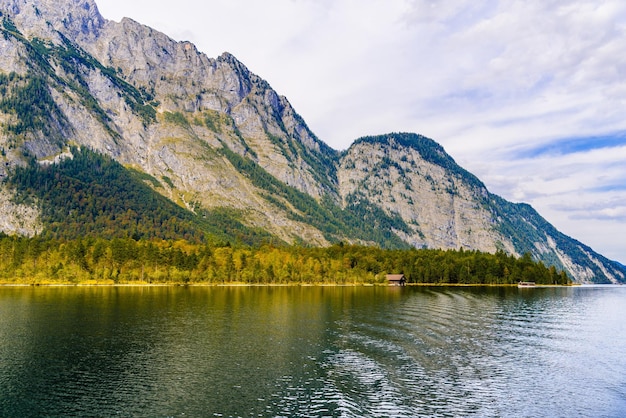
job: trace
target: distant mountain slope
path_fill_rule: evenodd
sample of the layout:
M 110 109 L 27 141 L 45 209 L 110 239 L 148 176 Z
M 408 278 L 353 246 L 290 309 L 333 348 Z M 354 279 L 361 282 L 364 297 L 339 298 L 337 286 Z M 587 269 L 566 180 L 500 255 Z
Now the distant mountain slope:
M 116 23 L 102 18 L 93 0 L 0 0 L 0 209 L 0 231 L 30 235 L 70 236 L 74 234 L 228 240 L 253 244 L 268 241 L 323 246 L 342 241 L 394 248 L 464 248 L 491 252 L 502 251 L 520 256 L 527 252 L 547 264 L 566 269 L 579 282 L 626 282 L 626 269 L 559 232 L 527 205 L 512 204 L 490 193 L 479 179 L 457 165 L 438 143 L 417 134 L 394 134 L 362 138 L 341 154 L 318 139 L 287 101 L 228 52 L 212 60 L 188 42 L 178 42 L 129 18 Z M 98 167 L 107 167 L 114 178 L 94 176 Z M 110 194 L 121 195 L 113 205 Z
M 409 227 L 409 231 L 393 231 L 413 246 L 431 248 L 462 248 L 493 252 L 500 250 L 520 256 L 528 252 L 536 259 L 565 270 L 578 282 L 623 282 L 626 276 L 622 266 L 603 257 L 581 243 L 559 232 L 528 205 L 511 203 L 489 192 L 480 180 L 456 164 L 438 143 L 422 136 L 408 133 L 397 133 L 387 135 L 367 137 L 357 140 L 342 156 L 339 172 L 340 194 L 345 204 L 356 201 L 381 208 L 386 214 L 399 216 Z
M 589 247 L 578 241 L 560 232 L 536 212 L 529 204 L 514 204 L 494 195 L 491 195 L 494 208 L 501 222 L 496 229 L 503 235 L 509 237 L 517 253 L 531 253 L 535 259 L 541 260 L 547 265 L 553 265 L 567 271 L 577 282 L 584 283 L 594 282 L 601 283 L 623 283 L 626 277 L 624 266 L 595 252 Z

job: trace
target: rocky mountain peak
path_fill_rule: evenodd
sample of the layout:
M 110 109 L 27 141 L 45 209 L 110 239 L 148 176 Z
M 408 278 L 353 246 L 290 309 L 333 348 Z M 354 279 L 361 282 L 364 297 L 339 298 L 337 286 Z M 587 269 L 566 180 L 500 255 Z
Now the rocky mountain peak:
M 458 166 L 439 144 L 424 136 L 408 133 L 396 133 L 387 135 L 360 138 L 343 154 L 338 175 L 342 200 L 346 206 L 363 201 L 380 206 L 389 216 L 398 215 L 408 227 L 398 231 L 406 241 L 417 247 L 478 249 L 493 253 L 501 245 L 514 254 L 515 248 L 510 244 L 497 244 L 500 240 L 493 228 L 495 224 L 493 214 L 482 205 L 488 193 L 486 189 L 476 178 Z
M 96 38 L 106 22 L 99 12 L 96 3 L 92 0 L 40 0 L 36 2 L 28 0 L 0 0 L 0 9 L 23 28 L 27 30 L 33 35 L 40 35 L 49 34 L 51 29 L 62 32 L 71 39 L 82 41 L 92 40 Z M 48 36 L 41 36 L 47 39 Z

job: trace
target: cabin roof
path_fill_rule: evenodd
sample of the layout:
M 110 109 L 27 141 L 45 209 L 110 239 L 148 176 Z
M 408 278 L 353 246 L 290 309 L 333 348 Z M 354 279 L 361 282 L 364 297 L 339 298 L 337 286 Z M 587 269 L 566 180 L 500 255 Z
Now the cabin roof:
M 404 274 L 389 274 L 386 276 L 388 281 L 400 281 L 405 279 L 405 278 Z

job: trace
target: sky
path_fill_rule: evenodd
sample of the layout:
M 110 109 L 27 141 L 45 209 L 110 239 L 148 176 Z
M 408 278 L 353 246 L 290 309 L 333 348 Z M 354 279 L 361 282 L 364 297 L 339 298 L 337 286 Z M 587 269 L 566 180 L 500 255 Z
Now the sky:
M 480 178 L 490 191 L 514 202 L 527 202 L 560 231 L 584 243 L 609 258 L 626 264 L 626 1 L 618 0 L 181 0 L 95 0 L 103 17 L 117 22 L 125 16 L 152 27 L 179 41 L 190 41 L 211 58 L 229 51 L 288 100 L 320 139 L 340 151 L 362 136 L 398 132 L 416 132 L 438 141 L 459 164 Z

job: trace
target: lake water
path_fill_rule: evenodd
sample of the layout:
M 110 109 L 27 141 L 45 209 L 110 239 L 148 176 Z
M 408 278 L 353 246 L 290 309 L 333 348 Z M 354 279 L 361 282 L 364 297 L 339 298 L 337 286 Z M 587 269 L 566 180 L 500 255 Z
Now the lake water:
M 503 417 L 626 417 L 626 286 L 609 287 L 539 288 L 532 289 L 500 288 L 276 287 L 249 288 L 114 287 L 0 288 L 0 417 L 82 416 L 119 417 L 305 416 L 370 417 L 464 416 Z

